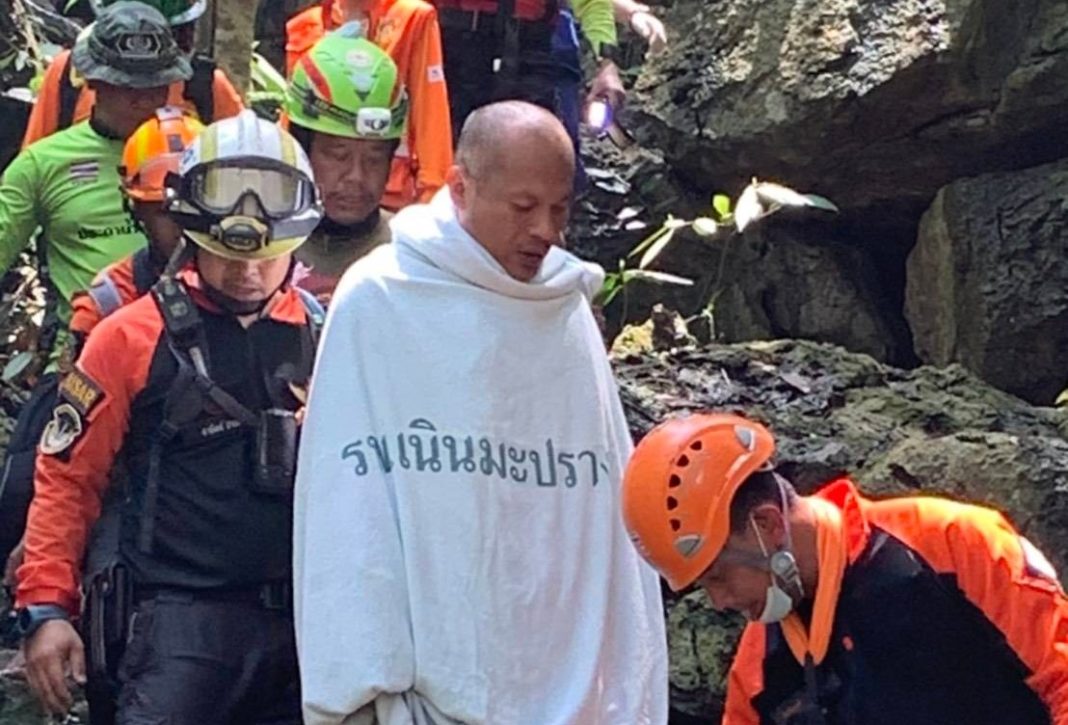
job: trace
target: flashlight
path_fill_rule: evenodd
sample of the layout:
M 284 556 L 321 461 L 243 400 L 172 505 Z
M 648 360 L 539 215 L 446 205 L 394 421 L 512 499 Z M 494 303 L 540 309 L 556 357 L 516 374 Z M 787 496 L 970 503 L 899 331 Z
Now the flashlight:
M 603 99 L 594 99 L 588 104 L 586 112 L 586 124 L 592 131 L 598 135 L 605 134 L 613 122 L 613 113 L 611 105 Z

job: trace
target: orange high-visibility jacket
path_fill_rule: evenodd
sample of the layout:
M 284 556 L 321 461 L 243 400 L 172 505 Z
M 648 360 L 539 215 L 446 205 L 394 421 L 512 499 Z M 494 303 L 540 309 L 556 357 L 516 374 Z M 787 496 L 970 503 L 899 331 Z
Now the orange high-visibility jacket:
M 786 641 L 780 624 L 748 624 L 729 675 L 724 725 L 774 725 L 793 722 L 800 712 L 822 711 L 827 722 L 927 725 L 954 723 L 973 725 L 1028 725 L 1068 723 L 1068 601 L 1049 562 L 996 511 L 933 497 L 907 497 L 877 501 L 865 500 L 845 478 L 829 485 L 816 494 L 842 510 L 848 559 L 834 615 L 830 647 L 810 681 Z
M 30 115 L 23 141 L 23 148 L 34 142 L 55 132 L 58 128 L 60 109 L 60 84 L 70 81 L 62 78 L 64 69 L 68 67 L 69 50 L 63 50 L 55 58 L 46 70 L 38 96 Z M 241 97 L 223 71 L 216 69 L 213 78 L 214 120 L 235 116 L 244 108 Z M 82 87 L 76 103 L 72 124 L 88 118 L 95 102 L 95 93 L 87 87 Z M 185 85 L 181 80 L 169 86 L 167 104 L 184 108 L 196 115 L 197 110 L 192 102 L 184 97 Z
M 371 8 L 368 38 L 392 56 L 411 99 L 407 138 L 398 150 L 382 204 L 386 209 L 395 210 L 415 201 L 428 201 L 445 182 L 445 175 L 452 163 L 452 133 L 447 89 L 444 76 L 441 39 L 436 9 L 424 0 L 380 0 Z M 340 19 L 332 0 L 325 0 L 290 19 L 287 24 L 287 72 L 291 74 L 297 60 L 328 31 L 337 28 Z

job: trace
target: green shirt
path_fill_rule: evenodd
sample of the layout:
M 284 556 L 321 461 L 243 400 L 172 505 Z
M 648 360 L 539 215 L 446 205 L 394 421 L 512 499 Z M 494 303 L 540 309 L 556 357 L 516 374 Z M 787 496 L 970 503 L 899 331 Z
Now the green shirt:
M 599 54 L 600 46 L 604 44 L 615 45 L 617 41 L 617 34 L 614 16 L 614 8 L 611 0 L 571 0 L 576 19 L 581 27 L 582 32 L 590 43 L 595 54 Z
M 28 244 L 35 230 L 40 227 L 51 280 L 59 294 L 58 317 L 65 327 L 71 313 L 70 301 L 74 293 L 88 288 L 97 272 L 146 244 L 146 238 L 124 207 L 118 170 L 124 145 L 122 140 L 106 137 L 95 131 L 88 120 L 31 144 L 11 162 L 0 181 L 0 269 L 7 270 Z

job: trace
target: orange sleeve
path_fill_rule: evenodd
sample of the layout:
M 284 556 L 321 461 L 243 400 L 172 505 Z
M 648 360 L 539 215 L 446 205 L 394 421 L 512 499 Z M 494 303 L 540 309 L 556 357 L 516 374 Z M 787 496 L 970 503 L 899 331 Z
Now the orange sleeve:
M 1027 683 L 1045 702 L 1055 723 L 1068 723 L 1068 602 L 1049 561 L 996 511 L 933 499 L 912 499 L 921 514 L 915 519 L 922 524 L 904 528 L 904 539 L 937 570 L 955 575 L 959 587 L 965 595 L 1002 633 L 1011 647 L 1030 672 Z
M 90 288 L 76 293 L 71 301 L 72 313 L 69 327 L 72 332 L 81 336 L 83 341 L 105 316 L 90 291 L 107 281 L 110 282 L 118 296 L 119 307 L 125 307 L 140 296 L 136 286 L 134 267 L 134 255 L 130 255 L 98 272 L 91 283 Z M 111 308 L 108 312 L 113 312 L 118 308 Z
M 753 706 L 752 701 L 763 689 L 763 662 L 766 646 L 766 629 L 763 625 L 750 623 L 745 627 L 734 659 L 728 675 L 726 699 L 722 724 L 727 725 L 759 725 L 760 720 L 759 715 Z
M 71 50 L 63 50 L 55 57 L 46 70 L 35 102 L 30 113 L 21 148 L 26 148 L 30 144 L 55 132 L 58 123 L 59 111 L 59 90 L 64 68 L 70 55 Z
M 23 148 L 38 140 L 58 131 L 60 108 L 60 84 L 66 82 L 63 76 L 71 50 L 63 50 L 53 60 L 42 79 L 41 88 L 30 114 L 23 140 Z M 73 125 L 90 117 L 95 101 L 95 93 L 84 84 L 78 92 L 71 121 Z
M 216 69 L 214 73 L 213 90 L 215 120 L 220 120 L 238 115 L 244 108 L 242 97 L 230 80 L 222 70 Z
M 76 292 L 71 301 L 72 312 L 69 327 L 71 332 L 82 336 L 83 340 L 90 333 L 103 318 L 98 307 L 87 291 Z
M 286 77 L 290 78 L 297 61 L 325 34 L 323 18 L 323 9 L 321 5 L 315 5 L 289 19 L 286 24 Z
M 80 569 L 90 529 L 100 515 L 102 495 L 108 484 L 112 464 L 126 434 L 131 401 L 145 384 L 150 363 L 159 335 L 159 322 L 153 326 L 152 313 L 158 317 L 153 300 L 145 298 L 145 304 L 130 306 L 103 321 L 89 338 L 75 369 L 62 380 L 55 409 L 38 447 L 33 496 L 27 523 L 25 560 L 18 571 L 17 606 L 54 602 L 76 615 L 79 609 Z
M 448 94 L 443 68 L 443 55 L 440 30 L 435 9 L 427 4 L 415 19 L 412 55 L 406 83 L 410 96 L 409 145 L 418 165 L 416 184 L 419 201 L 427 201 L 444 185 L 446 173 L 453 162 L 452 133 Z

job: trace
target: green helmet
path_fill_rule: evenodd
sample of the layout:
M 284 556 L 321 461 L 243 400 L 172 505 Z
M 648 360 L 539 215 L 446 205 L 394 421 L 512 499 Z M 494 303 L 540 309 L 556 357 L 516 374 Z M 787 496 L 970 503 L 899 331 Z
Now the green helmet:
M 205 12 L 207 5 L 207 0 L 137 0 L 156 9 L 167 18 L 169 25 L 175 26 L 193 22 Z M 98 16 L 102 10 L 119 0 L 90 0 L 94 13 Z
M 407 94 L 399 77 L 397 67 L 388 54 L 368 40 L 333 32 L 324 36 L 298 61 L 288 88 L 285 107 L 291 123 L 313 131 L 339 136 L 364 139 L 400 139 L 404 136 L 409 104 Z

